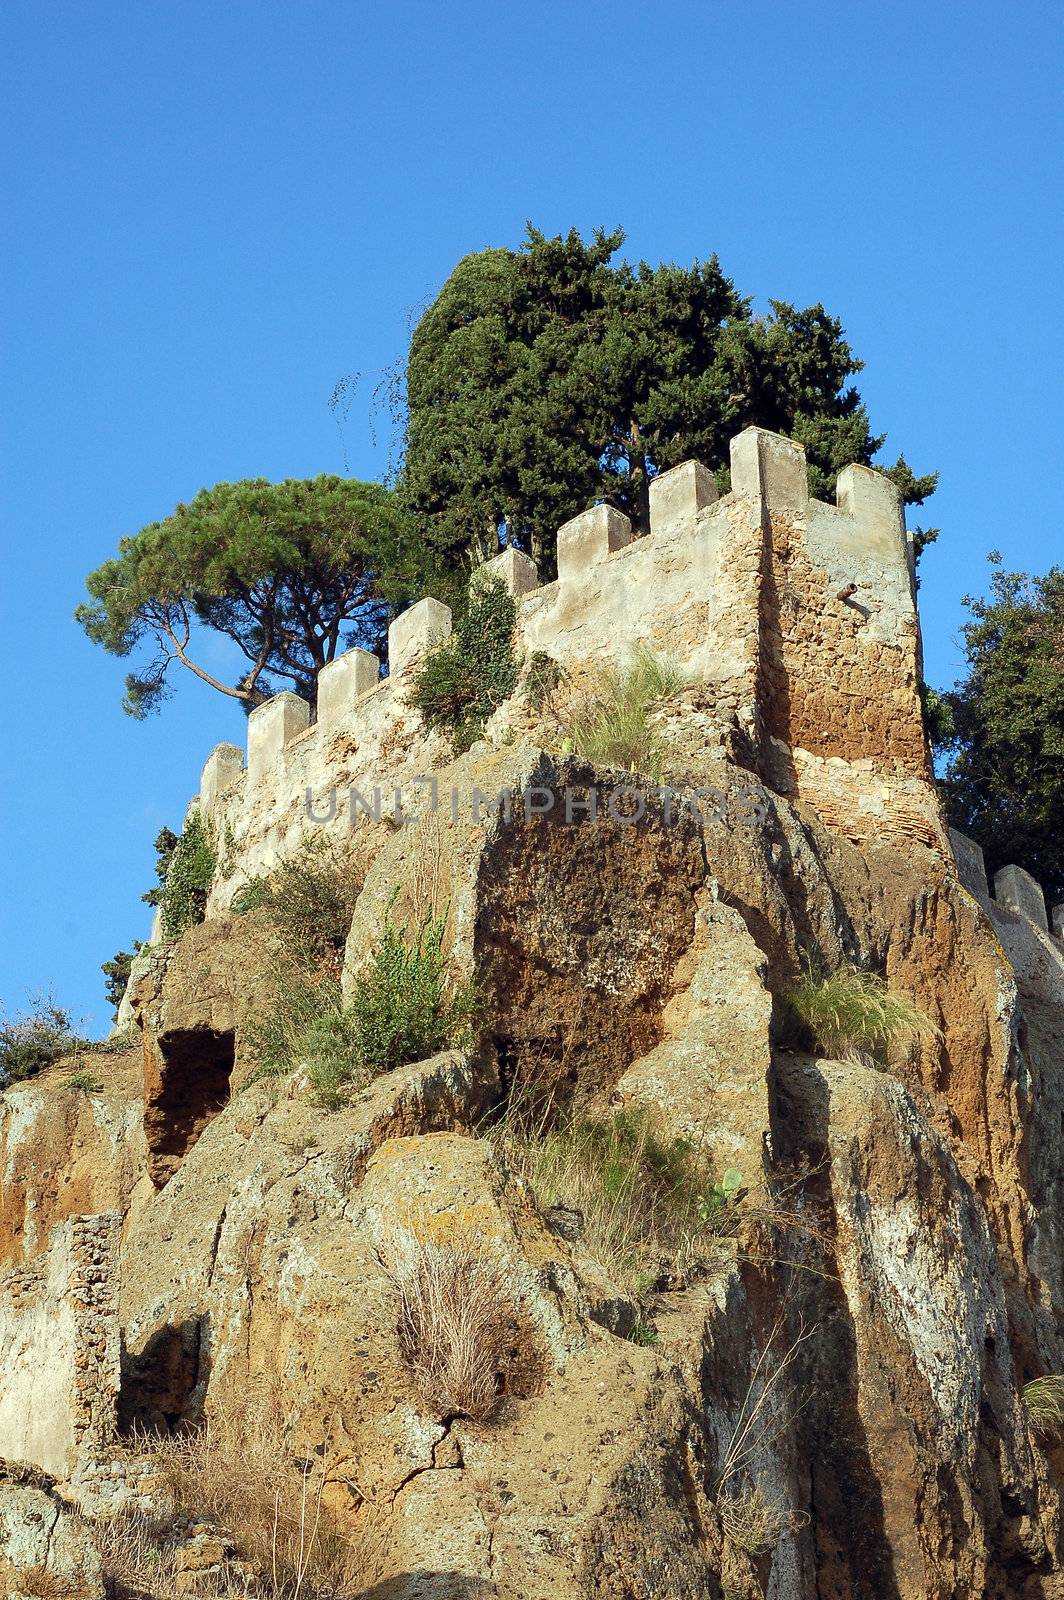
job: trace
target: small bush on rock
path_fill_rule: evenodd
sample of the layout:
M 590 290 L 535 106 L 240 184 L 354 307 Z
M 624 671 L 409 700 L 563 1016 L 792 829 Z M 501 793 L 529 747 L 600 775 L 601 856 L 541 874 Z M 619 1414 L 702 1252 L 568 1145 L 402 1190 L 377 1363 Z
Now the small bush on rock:
M 816 1048 L 825 1056 L 835 1059 L 856 1059 L 871 1065 L 883 1065 L 889 1045 L 936 1039 L 941 1035 L 929 1017 L 907 997 L 890 992 L 883 978 L 850 963 L 829 974 L 818 974 L 808 967 L 785 994 L 786 1004 L 812 1037 Z
M 405 1063 L 425 1059 L 441 1050 L 459 1044 L 468 1032 L 477 1010 L 476 989 L 471 982 L 453 984 L 448 975 L 449 964 L 442 950 L 448 913 L 424 915 L 413 933 L 387 919 L 368 972 L 362 982 L 351 1007 L 356 1049 L 360 1062 L 374 1075 Z
M 427 727 L 450 734 L 456 752 L 465 751 L 481 734 L 488 717 L 515 691 L 520 664 L 513 643 L 517 606 L 503 583 L 493 574 L 471 580 L 465 604 L 455 618 L 453 634 L 428 655 L 414 675 L 408 699 L 420 712 Z
M 47 996 L 35 1000 L 29 1013 L 0 1019 L 0 1088 L 32 1077 L 74 1050 L 79 1042 L 72 1031 L 70 1015 Z

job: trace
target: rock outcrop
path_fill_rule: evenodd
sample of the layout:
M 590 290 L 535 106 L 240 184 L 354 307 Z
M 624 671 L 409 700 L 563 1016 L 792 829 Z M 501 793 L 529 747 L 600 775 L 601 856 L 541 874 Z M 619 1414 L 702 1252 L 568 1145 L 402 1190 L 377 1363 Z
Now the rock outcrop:
M 1064 947 L 1022 897 L 991 899 L 972 851 L 957 864 L 938 816 L 916 698 L 920 642 L 899 506 L 875 474 L 851 468 L 833 508 L 809 501 L 795 448 L 752 429 L 736 443 L 734 492 L 723 501 L 692 463 L 658 488 L 652 539 L 638 542 L 601 506 L 562 532 L 558 583 L 540 590 L 513 551 L 499 560 L 520 600 L 520 640 L 570 663 L 646 637 L 689 657 L 689 682 L 660 716 L 671 754 L 669 792 L 544 744 L 520 694 L 497 711 L 483 740 L 456 761 L 400 696 L 415 654 L 450 624 L 435 605 L 398 629 L 393 683 L 354 658 L 333 670 L 317 727 L 284 695 L 253 717 L 246 773 L 234 746 L 214 752 L 200 792 L 205 811 L 233 836 L 202 925 L 141 959 L 127 1008 L 139 1049 L 98 1057 L 99 1094 L 63 1092 L 61 1069 L 0 1095 L 0 1256 L 12 1272 L 45 1273 L 53 1231 L 71 1218 L 112 1211 L 119 1216 L 120 1431 L 198 1428 L 265 1395 L 306 1443 L 331 1520 L 365 1551 L 363 1600 L 740 1600 L 1062 1600 L 1061 1439 L 1032 1427 L 1023 1385 L 1064 1369 Z M 357 820 L 365 877 L 342 955 L 344 996 L 359 995 L 384 922 L 446 912 L 449 969 L 476 986 L 481 1008 L 469 1043 L 379 1076 L 328 1113 L 312 1102 L 302 1070 L 260 1081 L 249 1039 L 271 960 L 260 918 L 233 912 L 234 889 L 294 852 L 307 823 L 304 786 L 364 779 L 374 767 L 404 786 L 400 811 Z M 710 1252 L 651 1264 L 642 1280 L 594 1257 L 572 1194 L 537 1197 L 491 1129 L 528 1086 L 584 1116 L 651 1115 L 666 1137 L 699 1145 L 729 1186 L 696 1198 L 730 1218 Z M 481 1263 L 491 1401 L 478 1409 L 427 1393 L 411 1361 L 410 1253 Z M 882 1060 L 824 1058 L 797 1027 L 784 995 L 803 970 L 850 964 L 875 972 L 928 1017 L 922 1036 L 893 1041 Z M 0 1485 L 0 1520 L 32 1560 L 74 1582 L 74 1524 L 48 1484 Z M 240 1560 L 237 1527 L 194 1534 L 187 1574 Z M 88 1505 L 91 1470 L 58 1490 Z M 842 596 L 856 560 L 863 588 L 856 607 Z

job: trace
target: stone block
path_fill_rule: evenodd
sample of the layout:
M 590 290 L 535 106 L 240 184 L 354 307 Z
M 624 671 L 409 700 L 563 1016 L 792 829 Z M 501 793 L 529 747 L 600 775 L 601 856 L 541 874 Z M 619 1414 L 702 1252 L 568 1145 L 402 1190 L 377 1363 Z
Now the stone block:
M 734 494 L 760 499 L 771 509 L 800 509 L 808 505 L 809 497 L 805 451 L 801 445 L 784 436 L 751 426 L 732 439 L 730 446 L 732 489 Z
M 613 552 L 629 545 L 635 536 L 630 520 L 615 508 L 599 503 L 563 525 L 557 534 L 557 560 L 559 579 L 562 583 L 580 581 Z
M 1044 896 L 1041 887 L 1034 878 L 1023 869 L 1015 865 L 1003 867 L 994 877 L 995 898 L 1001 906 L 1030 922 L 1044 931 L 1049 932 Z
M 276 770 L 285 746 L 309 727 L 310 709 L 308 702 L 292 692 L 286 691 L 273 697 L 253 710 L 248 719 L 248 768 L 249 782 L 256 784 Z
M 700 511 L 717 500 L 718 492 L 714 475 L 700 462 L 690 459 L 660 474 L 651 481 L 649 492 L 651 530 L 654 534 L 692 521 Z
M 1053 907 L 1051 915 L 1051 930 L 1055 937 L 1059 939 L 1064 939 L 1064 904 Z
M 449 637 L 452 629 L 452 615 L 449 607 L 430 597 L 426 597 L 405 611 L 390 624 L 388 637 L 389 669 L 391 677 L 397 678 L 410 670 L 429 651 Z
M 241 747 L 231 743 L 223 743 L 214 747 L 202 770 L 200 789 L 200 802 L 205 813 L 212 814 L 220 797 L 234 787 L 242 779 L 244 767 L 244 753 Z
M 982 848 L 977 843 L 951 827 L 949 835 L 960 883 L 972 896 L 981 902 L 989 901 L 989 890 Z
M 836 495 L 838 507 L 860 524 L 862 540 L 887 553 L 898 555 L 908 566 L 909 556 L 902 494 L 899 488 L 882 473 L 858 464 L 850 464 L 838 474 Z
M 363 695 L 375 687 L 380 678 L 380 664 L 377 655 L 355 647 L 338 656 L 319 671 L 317 679 L 317 719 L 320 726 L 334 727 L 341 722 L 345 713 Z
M 486 575 L 498 576 L 511 596 L 518 597 L 539 588 L 539 574 L 536 562 L 527 554 L 511 546 L 476 569 L 473 578 L 474 582 Z

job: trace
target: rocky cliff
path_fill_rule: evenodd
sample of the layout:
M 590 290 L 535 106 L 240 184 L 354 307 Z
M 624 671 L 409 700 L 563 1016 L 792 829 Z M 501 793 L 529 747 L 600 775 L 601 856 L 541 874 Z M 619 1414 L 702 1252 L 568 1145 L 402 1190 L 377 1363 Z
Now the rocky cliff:
M 1023 1401 L 1026 1384 L 1064 1371 L 1064 1247 L 1060 1224 L 1064 1119 L 1064 944 L 958 867 L 927 800 L 926 752 L 846 706 L 852 759 L 831 756 L 831 707 L 784 692 L 773 659 L 796 678 L 801 615 L 815 609 L 806 557 L 780 555 L 794 589 L 785 630 L 763 612 L 784 571 L 762 563 L 761 637 L 791 641 L 750 668 L 770 716 L 721 705 L 698 679 L 661 710 L 675 770 L 671 796 L 543 741 L 519 695 L 457 760 L 438 742 L 414 751 L 446 792 L 512 797 L 477 816 L 421 802 L 357 829 L 361 884 L 342 958 L 342 993 L 356 997 L 385 918 L 446 906 L 448 963 L 478 994 L 475 1026 L 463 1044 L 357 1084 L 338 1110 L 315 1105 L 303 1071 L 259 1077 L 251 1027 L 270 955 L 262 917 L 215 900 L 208 920 L 142 960 L 129 998 L 130 1046 L 94 1060 L 99 1093 L 63 1093 L 63 1067 L 0 1095 L 0 1254 L 11 1282 L 40 1262 L 70 1217 L 117 1213 L 119 1354 L 113 1363 L 114 1477 L 149 1438 L 217 1425 L 265 1395 L 320 1464 L 320 1513 L 361 1555 L 363 1600 L 645 1600 L 930 1600 L 1064 1596 L 1060 1436 Z M 696 1150 L 717 1183 L 683 1213 L 697 1220 L 629 1271 L 560 1180 L 545 1198 L 504 1136 L 516 1095 L 547 1085 L 547 1103 L 598 1120 L 650 1117 L 662 1147 Z M 885 993 L 904 996 L 928 1023 L 878 1055 L 818 1050 L 786 999 L 803 971 L 875 973 Z M 492 1392 L 482 1405 L 425 1382 L 425 1314 L 411 1296 L 411 1255 L 458 1276 L 461 1326 L 482 1352 Z M 21 1477 L 0 1490 L 0 1518 L 100 1515 L 100 1450 L 94 1464 L 72 1459 L 59 1491 Z M 898 779 L 881 828 L 858 800 L 859 775 L 887 761 Z M 103 1593 L 92 1562 L 73 1580 L 68 1557 L 55 1593 Z M 797 761 L 788 742 L 787 706 L 807 731 Z M 922 784 L 916 827 L 899 799 Z M 187 1558 L 178 1590 L 193 1593 L 199 1568 Z M 843 800 L 831 807 L 830 760 L 837 760 Z M 3 1372 L 7 1390 L 29 1380 L 15 1360 Z

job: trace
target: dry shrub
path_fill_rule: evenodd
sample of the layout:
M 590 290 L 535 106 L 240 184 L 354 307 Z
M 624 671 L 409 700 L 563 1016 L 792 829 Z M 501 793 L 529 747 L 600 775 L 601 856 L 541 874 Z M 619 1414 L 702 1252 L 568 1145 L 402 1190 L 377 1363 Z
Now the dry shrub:
M 241 1558 L 258 1576 L 255 1592 L 267 1600 L 320 1600 L 357 1595 L 378 1576 L 376 1554 L 370 1542 L 340 1528 L 328 1504 L 328 1486 L 338 1481 L 329 1445 L 302 1439 L 277 1404 L 264 1397 L 253 1403 L 220 1409 L 203 1427 L 164 1437 L 142 1436 L 135 1441 L 138 1454 L 152 1457 L 177 1516 L 230 1531 Z M 133 1515 L 100 1525 L 100 1544 L 114 1600 L 132 1600 L 141 1596 L 171 1600 L 178 1540 L 171 1524 Z M 245 1586 L 239 1578 L 219 1593 L 243 1593 Z
M 443 1243 L 426 1241 L 409 1232 L 397 1238 L 392 1254 L 395 1264 L 392 1275 L 400 1297 L 398 1344 L 421 1406 L 440 1421 L 460 1416 L 481 1424 L 493 1420 L 506 1394 L 524 1399 L 537 1390 L 543 1378 L 543 1358 L 530 1324 L 507 1285 L 503 1264 L 477 1250 L 475 1242 L 458 1239 Z
M 797 1529 L 807 1520 L 804 1515 L 788 1509 L 776 1497 L 770 1498 L 755 1481 L 741 1486 L 737 1485 L 720 1494 L 717 1501 L 717 1510 L 723 1530 L 732 1543 L 752 1556 L 762 1555 L 774 1549 L 784 1531 Z

